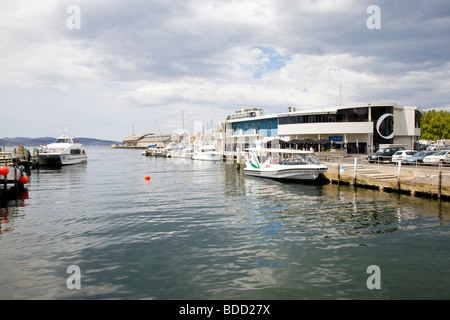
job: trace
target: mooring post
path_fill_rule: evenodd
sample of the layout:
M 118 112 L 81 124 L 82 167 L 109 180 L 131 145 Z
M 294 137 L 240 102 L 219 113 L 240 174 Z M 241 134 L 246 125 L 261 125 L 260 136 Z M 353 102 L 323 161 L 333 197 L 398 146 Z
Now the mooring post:
M 337 182 L 338 186 L 340 183 L 340 176 L 341 164 L 339 161 L 338 165 L 338 169 Z
M 397 171 L 398 179 L 397 184 L 397 188 L 400 192 L 401 186 L 401 161 L 398 161 L 398 173 Z
M 442 164 L 443 163 L 439 162 L 438 171 L 439 169 L 438 176 L 438 197 L 441 198 L 441 194 L 442 178 Z
M 356 188 L 357 182 L 357 158 L 355 158 L 354 161 L 354 185 Z
M 237 147 L 237 154 L 236 158 L 237 164 L 240 164 L 241 162 L 241 156 L 240 149 L 241 148 Z

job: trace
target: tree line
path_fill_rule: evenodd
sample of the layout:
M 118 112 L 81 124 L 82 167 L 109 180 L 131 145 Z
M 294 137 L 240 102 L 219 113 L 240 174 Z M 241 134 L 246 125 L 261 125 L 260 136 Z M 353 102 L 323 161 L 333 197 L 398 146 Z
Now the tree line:
M 450 139 L 450 112 L 442 110 L 437 111 L 434 109 L 430 109 L 422 114 L 420 121 L 421 135 L 421 139 L 426 140 L 432 140 L 434 141 L 439 140 Z

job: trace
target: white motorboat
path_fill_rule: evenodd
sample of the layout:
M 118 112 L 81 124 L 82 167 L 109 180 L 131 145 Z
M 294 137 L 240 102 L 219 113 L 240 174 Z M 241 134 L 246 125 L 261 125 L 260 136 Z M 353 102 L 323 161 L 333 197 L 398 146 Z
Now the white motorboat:
M 209 145 L 200 145 L 195 148 L 192 157 L 193 160 L 215 161 L 223 160 L 223 154 L 214 147 L 215 146 Z
M 177 143 L 173 142 L 170 142 L 167 146 L 163 148 L 163 153 L 164 153 L 166 158 L 170 158 L 172 156 L 172 152 L 175 147 L 176 147 Z
M 191 159 L 192 155 L 192 144 L 187 142 L 182 142 L 179 144 L 171 150 L 171 157 L 174 158 L 187 158 Z
M 87 154 L 81 143 L 75 142 L 64 134 L 56 139 L 53 143 L 40 147 L 39 154 L 39 165 L 43 166 L 48 165 L 67 165 L 83 163 L 87 162 Z
M 280 179 L 309 180 L 316 180 L 320 174 L 326 171 L 327 167 L 323 165 L 314 153 L 310 151 L 306 151 L 282 149 L 256 148 L 248 149 L 249 157 L 246 166 L 243 170 L 246 175 L 269 178 Z
M 166 155 L 166 150 L 162 148 L 148 146 L 146 150 L 144 150 L 141 154 L 145 156 L 163 157 L 167 156 Z

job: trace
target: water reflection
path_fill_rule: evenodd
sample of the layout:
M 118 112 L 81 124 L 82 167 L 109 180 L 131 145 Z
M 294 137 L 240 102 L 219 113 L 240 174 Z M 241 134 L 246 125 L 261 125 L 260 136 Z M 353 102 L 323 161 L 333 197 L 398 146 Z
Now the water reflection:
M 280 219 L 284 226 L 285 237 L 299 239 L 342 238 L 354 238 L 395 232 L 401 229 L 413 229 L 417 227 L 414 223 L 418 216 L 435 212 L 438 218 L 442 220 L 443 212 L 443 204 L 433 200 L 416 199 L 406 195 L 396 194 L 383 194 L 379 191 L 364 189 L 356 189 L 352 187 L 330 185 L 320 186 L 298 183 L 293 183 L 249 177 L 245 177 L 243 184 L 247 201 L 253 203 L 255 209 L 262 213 L 267 212 L 265 219 Z M 423 202 L 429 202 L 431 208 L 423 208 Z
M 87 166 L 51 170 L 43 169 L 33 174 L 29 189 L 30 199 L 19 199 L 0 210 L 0 227 L 8 233 L 0 237 L 3 253 L 9 257 L 1 261 L 3 298 L 14 290 L 14 297 L 80 298 L 227 299 L 373 298 L 365 286 L 365 269 L 372 264 L 383 264 L 384 293 L 396 298 L 407 292 L 415 292 L 419 298 L 424 287 L 432 288 L 434 297 L 448 289 L 440 278 L 445 274 L 448 231 L 449 209 L 449 203 L 345 186 L 292 183 L 246 176 L 234 164 L 198 162 L 189 160 L 142 157 L 138 151 L 105 149 L 91 154 Z M 83 275 L 81 291 L 69 291 L 66 287 L 66 267 L 73 264 L 79 265 Z M 432 277 L 416 289 L 417 281 L 424 273 Z M 151 183 L 144 184 L 145 174 L 151 174 Z M 390 289 L 388 284 L 396 284 L 398 288 Z
M 13 230 L 14 220 L 18 217 L 23 215 L 22 208 L 27 207 L 29 204 L 25 201 L 29 198 L 28 191 L 24 191 L 19 194 L 16 198 L 2 201 L 0 209 L 0 233 L 2 234 L 7 233 Z

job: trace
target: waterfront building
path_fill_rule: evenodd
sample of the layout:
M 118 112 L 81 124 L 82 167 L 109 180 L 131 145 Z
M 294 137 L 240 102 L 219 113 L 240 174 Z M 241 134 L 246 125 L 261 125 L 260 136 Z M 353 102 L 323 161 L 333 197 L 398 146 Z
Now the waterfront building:
M 421 112 L 419 108 L 414 106 L 401 106 L 395 103 L 372 103 L 356 105 L 331 107 L 297 111 L 293 106 L 285 113 L 266 115 L 255 115 L 251 117 L 243 118 L 228 117 L 224 124 L 226 151 L 235 151 L 237 147 L 243 150 L 258 140 L 267 143 L 278 141 L 279 145 L 286 144 L 290 147 L 312 148 L 316 151 L 331 149 L 345 150 L 349 154 L 365 154 L 373 152 L 378 149 L 380 144 L 399 144 L 408 149 L 418 149 L 420 134 L 420 122 Z
M 266 143 L 279 138 L 278 133 L 278 115 L 275 114 L 271 115 L 264 115 L 263 109 L 253 109 L 254 112 L 247 110 L 243 113 L 241 109 L 226 119 L 223 128 L 225 139 L 224 152 L 230 152 L 243 151 L 257 141 L 262 141 Z M 246 116 L 242 116 L 245 112 Z
M 158 147 L 163 147 L 171 141 L 171 134 L 160 134 L 150 133 L 148 134 L 138 135 L 134 135 L 127 137 L 123 139 L 123 146 L 128 147 L 145 148 L 151 145 L 157 144 Z

